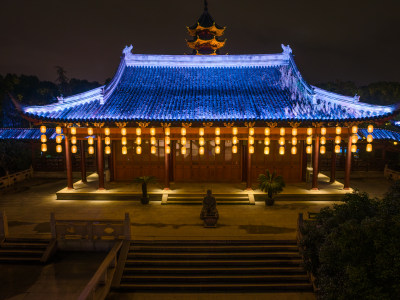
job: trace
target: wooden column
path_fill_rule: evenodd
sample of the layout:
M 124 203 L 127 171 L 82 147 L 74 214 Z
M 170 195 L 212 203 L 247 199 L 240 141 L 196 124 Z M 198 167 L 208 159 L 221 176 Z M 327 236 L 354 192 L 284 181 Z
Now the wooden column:
M 315 131 L 314 151 L 313 152 L 313 171 L 312 186 L 312 190 L 318 190 L 318 180 L 319 160 L 319 142 L 320 138 L 319 135 L 318 128 L 316 128 Z
M 100 131 L 101 130 L 99 127 L 99 131 L 97 139 L 97 158 L 98 172 L 98 176 L 99 180 L 98 187 L 99 190 L 104 190 L 104 156 L 103 152 L 102 141 Z
M 65 128 L 64 130 L 65 134 L 64 136 L 65 146 L 65 158 L 66 162 L 67 180 L 67 189 L 73 189 L 73 184 L 72 165 L 72 161 L 71 152 L 68 134 L 68 129 Z
M 306 182 L 307 172 L 307 161 L 308 157 L 306 151 L 306 142 L 304 141 L 300 141 L 300 143 L 302 151 L 301 156 L 302 154 L 302 181 L 305 182 Z
M 111 140 L 111 146 L 110 144 L 111 150 L 111 154 L 109 157 L 109 162 L 110 176 L 110 180 L 111 182 L 115 181 L 115 161 L 116 145 L 116 141 Z
M 85 183 L 87 182 L 86 173 L 86 160 L 85 153 L 84 140 L 81 140 L 80 143 L 81 161 L 81 179 L 83 183 Z
M 251 162 L 250 143 L 248 138 L 247 153 L 247 189 L 252 189 L 251 166 Z
M 351 150 L 352 143 L 351 136 L 351 128 L 349 128 L 348 144 L 347 148 L 346 159 L 345 169 L 344 188 L 345 190 L 349 190 L 350 188 L 350 180 L 351 162 L 351 157 L 352 159 Z
M 164 150 L 165 172 L 164 189 L 165 190 L 169 190 L 170 188 L 170 183 L 169 179 L 170 175 L 169 166 L 169 155 L 171 154 L 167 154 L 167 149 L 168 145 L 166 143 L 164 138 Z
M 335 141 L 332 141 L 332 151 L 331 162 L 330 183 L 334 183 L 336 179 L 336 158 L 335 145 Z

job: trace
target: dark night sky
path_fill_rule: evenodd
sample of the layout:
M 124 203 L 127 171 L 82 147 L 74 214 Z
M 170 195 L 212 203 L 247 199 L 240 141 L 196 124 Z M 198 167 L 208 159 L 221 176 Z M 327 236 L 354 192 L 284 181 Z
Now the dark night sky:
M 67 70 L 69 77 L 73 77 L 103 82 L 107 77 L 112 77 L 117 68 L 123 46 L 133 44 L 133 53 L 166 54 L 177 54 L 190 53 L 190 49 L 186 47 L 185 38 L 189 38 L 185 26 L 193 24 L 202 12 L 203 0 L 135 0 L 127 1 L 117 0 L 109 1 L 67 0 L 0 0 L 0 23 L 2 30 L 0 46 L 0 74 L 13 73 L 38 75 L 41 79 L 54 80 L 56 76 L 54 66 L 61 65 Z M 355 81 L 361 84 L 379 81 L 400 81 L 400 61 L 397 54 L 400 44 L 400 0 L 339 0 L 335 1 L 317 0 L 294 1 L 290 0 L 209 0 L 209 11 L 218 24 L 227 26 L 226 35 L 228 41 L 222 52 L 232 54 L 281 52 L 280 43 L 288 44 L 292 47 L 298 67 L 307 81 L 311 83 L 323 82 L 337 79 Z

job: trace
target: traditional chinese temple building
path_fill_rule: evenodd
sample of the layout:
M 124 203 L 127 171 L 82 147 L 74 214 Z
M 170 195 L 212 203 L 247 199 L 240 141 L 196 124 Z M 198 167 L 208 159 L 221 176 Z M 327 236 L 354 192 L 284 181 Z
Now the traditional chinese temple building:
M 282 53 L 251 55 L 217 55 L 226 42 L 222 38 L 225 28 L 216 24 L 205 7 L 204 12 L 195 25 L 187 28 L 192 39 L 186 42 L 195 55 L 154 55 L 132 54 L 133 46 L 125 47 L 117 72 L 109 84 L 86 92 L 68 97 L 59 97 L 57 103 L 43 106 L 22 106 L 18 108 L 26 119 L 40 127 L 42 132 L 42 151 L 46 151 L 50 132 L 53 136 L 57 152 L 64 152 L 68 179 L 68 188 L 73 189 L 71 155 L 79 151 L 82 156 L 82 168 L 85 168 L 85 157 L 96 156 L 97 169 L 99 173 L 99 190 L 104 188 L 104 166 L 106 158 L 113 180 L 120 181 L 131 180 L 137 176 L 150 175 L 157 177 L 168 189 L 171 182 L 246 182 L 248 189 L 266 169 L 275 170 L 288 182 L 298 182 L 304 180 L 308 161 L 313 161 L 312 189 L 318 189 L 319 157 L 330 152 L 334 172 L 336 153 L 345 153 L 346 159 L 344 189 L 350 188 L 351 155 L 360 147 L 365 147 L 368 152 L 372 151 L 373 124 L 384 122 L 398 112 L 398 107 L 373 105 L 361 102 L 358 96 L 345 96 L 323 90 L 306 82 L 296 66 L 291 47 L 282 45 Z M 364 127 L 365 131 L 360 135 L 357 127 Z M 367 143 L 358 141 L 362 136 Z

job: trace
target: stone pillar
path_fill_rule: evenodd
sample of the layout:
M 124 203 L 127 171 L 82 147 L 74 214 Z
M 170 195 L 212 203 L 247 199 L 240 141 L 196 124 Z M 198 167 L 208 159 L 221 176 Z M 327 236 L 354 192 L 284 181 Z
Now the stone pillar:
M 170 172 L 169 167 L 169 158 L 170 154 L 167 154 L 167 148 L 168 146 L 164 138 L 164 153 L 165 171 L 164 189 L 165 190 L 169 190 L 170 186 L 169 176 Z
M 73 184 L 72 165 L 72 161 L 71 152 L 68 134 L 68 129 L 66 128 L 64 129 L 65 135 L 64 134 L 65 148 L 65 159 L 66 163 L 67 179 L 67 189 L 73 189 Z
M 247 152 L 247 189 L 252 189 L 252 185 L 251 170 L 251 156 L 252 156 L 250 152 L 250 144 L 248 139 Z
M 85 153 L 84 140 L 81 140 L 80 143 L 81 162 L 81 179 L 83 183 L 85 183 L 87 182 L 86 173 L 86 158 Z
M 313 171 L 312 186 L 312 190 L 318 190 L 318 180 L 319 160 L 319 142 L 320 138 L 319 135 L 318 128 L 316 128 L 315 131 L 314 151 L 313 152 Z
M 100 130 L 101 130 L 99 127 L 98 131 L 99 129 L 97 140 L 97 158 L 98 172 L 98 176 L 99 180 L 98 187 L 99 190 L 104 190 L 104 155 L 103 151 L 101 135 Z
M 351 150 L 352 143 L 351 136 L 351 128 L 349 128 L 348 143 L 346 156 L 345 173 L 344 184 L 344 188 L 345 190 L 349 190 L 350 188 L 350 180 L 351 162 L 351 157 L 352 159 Z
M 332 149 L 331 164 L 330 181 L 330 183 L 334 183 L 336 179 L 336 156 L 335 147 L 335 143 L 336 142 L 332 141 Z

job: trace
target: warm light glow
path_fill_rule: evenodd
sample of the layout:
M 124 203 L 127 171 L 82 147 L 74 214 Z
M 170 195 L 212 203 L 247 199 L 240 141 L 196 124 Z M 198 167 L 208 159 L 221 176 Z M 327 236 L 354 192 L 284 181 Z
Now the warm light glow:
M 47 144 L 42 144 L 41 146 L 41 150 L 42 152 L 46 152 L 47 150 Z
M 106 146 L 105 149 L 105 154 L 109 155 L 111 152 L 111 147 L 110 146 Z
M 351 129 L 353 134 L 356 134 L 358 130 L 358 127 L 357 126 L 353 126 Z
M 297 145 L 297 139 L 294 135 L 294 137 L 292 137 L 292 145 Z
M 121 135 L 124 136 L 127 134 L 127 129 L 125 128 L 121 128 Z
M 327 144 L 326 143 L 326 139 L 323 135 L 320 140 L 320 143 L 323 145 Z
M 321 146 L 320 149 L 320 154 L 325 154 L 326 152 L 326 147 L 325 146 Z
M 169 127 L 165 127 L 164 129 L 166 137 L 167 136 L 171 135 L 170 134 L 170 128 Z
M 279 143 L 282 147 L 285 143 L 285 138 L 284 137 L 280 137 L 279 142 Z
M 62 137 L 63 136 L 60 135 L 56 136 L 56 143 L 58 143 L 58 144 L 62 142 Z
M 136 154 L 140 155 L 142 153 L 142 149 L 141 146 L 137 146 L 136 149 Z
M 270 151 L 270 149 L 267 145 L 267 147 L 264 147 L 264 153 L 265 155 L 269 155 Z
M 367 142 L 370 143 L 373 141 L 373 137 L 370 133 L 367 137 Z
M 156 147 L 155 146 L 151 146 L 151 154 L 156 154 Z
M 136 140 L 136 144 L 139 145 L 141 144 L 141 137 L 137 137 Z
M 357 143 L 358 139 L 358 138 L 357 134 L 353 134 L 355 135 L 352 135 L 351 140 L 353 144 Z
M 89 127 L 87 130 L 88 134 L 89 135 L 93 135 L 93 128 Z
M 110 135 L 110 128 L 104 128 L 104 131 L 105 135 L 108 135 L 106 136 Z
M 357 146 L 356 145 L 352 145 L 351 148 L 351 152 L 354 153 L 357 151 Z
M 199 145 L 202 146 L 205 144 L 205 140 L 204 137 L 200 137 L 199 140 Z
M 371 152 L 372 150 L 372 144 L 367 144 L 366 149 L 367 152 Z
M 292 135 L 295 136 L 297 135 L 297 128 L 292 128 Z
M 254 129 L 255 128 L 251 127 L 249 129 L 249 134 L 250 136 L 254 135 Z
M 71 142 L 72 144 L 76 144 L 77 143 L 77 139 L 76 136 L 72 136 L 71 138 Z
M 155 145 L 156 143 L 156 139 L 153 135 L 150 140 L 151 145 Z
M 170 146 L 166 146 L 165 148 L 166 154 L 170 154 Z
M 94 147 L 93 146 L 89 146 L 88 148 L 88 152 L 90 155 L 94 154 Z
M 292 155 L 296 155 L 297 153 L 297 147 L 293 146 L 291 148 L 291 153 Z
M 187 142 L 186 137 L 182 137 L 181 139 L 181 143 L 184 147 L 185 146 Z
M 61 134 L 62 132 L 62 128 L 59 126 L 56 127 L 56 132 L 57 134 Z
M 264 142 L 265 145 L 268 146 L 270 145 L 270 138 L 269 137 L 265 137 Z
M 204 147 L 200 146 L 202 147 L 199 147 L 199 153 L 200 155 L 204 155 Z
M 237 144 L 238 143 L 238 139 L 237 136 L 233 136 L 232 141 L 233 144 Z
M 186 129 L 187 128 L 183 127 L 181 129 L 181 135 L 184 136 L 186 135 Z
M 336 144 L 340 144 L 341 142 L 341 138 L 339 135 L 335 137 L 335 142 Z
M 218 127 L 216 128 L 215 129 L 215 134 L 216 136 L 220 135 L 220 128 Z
M 306 141 L 307 144 L 310 145 L 312 144 L 312 136 L 307 136 Z
M 313 133 L 313 129 L 311 128 L 307 128 L 307 135 L 311 136 Z
M 89 145 L 93 145 L 94 141 L 94 138 L 92 137 L 88 137 L 88 143 Z
M 57 145 L 56 147 L 56 151 L 57 153 L 61 153 L 62 151 L 62 146 L 61 145 Z
M 124 146 L 122 148 L 122 154 L 125 155 L 127 154 L 127 148 L 128 147 Z
M 367 129 L 368 133 L 372 133 L 374 128 L 373 125 L 369 124 L 371 125 L 368 125 Z M 371 145 L 371 149 L 372 151 L 372 147 Z
M 341 134 L 341 127 L 336 127 L 336 134 L 339 135 Z
M 392 144 L 397 145 L 399 143 L 396 141 Z
M 181 154 L 184 155 L 186 154 L 186 148 L 184 145 L 181 149 Z
M 237 152 L 237 146 L 235 145 L 233 146 L 232 147 L 232 153 L 236 154 Z
M 204 128 L 199 128 L 199 136 L 204 136 Z
M 270 135 L 270 128 L 268 127 L 266 127 L 264 131 L 265 135 L 268 136 Z
M 220 154 L 220 146 L 217 145 L 215 148 L 215 152 L 216 154 Z
M 74 144 L 71 148 L 71 152 L 74 153 L 78 152 L 77 151 L 77 146 L 75 145 Z
M 108 137 L 105 137 L 105 143 L 106 145 L 110 145 L 111 141 L 110 137 L 106 136 Z
M 336 145 L 335 148 L 335 153 L 340 153 L 340 145 Z
M 170 143 L 170 137 L 169 136 L 165 136 L 165 142 L 168 146 Z
M 126 145 L 127 143 L 127 139 L 124 135 L 121 139 L 121 143 L 122 145 Z
M 41 141 L 42 143 L 46 143 L 47 142 L 47 138 L 45 134 L 41 135 Z
M 156 133 L 156 129 L 152 127 L 151 129 L 150 127 L 150 135 L 154 136 Z
M 46 133 L 46 126 L 42 125 L 41 127 L 40 125 L 40 132 L 42 133 Z
M 137 128 L 136 129 L 136 135 L 139 136 L 141 135 L 141 128 L 139 127 Z M 141 150 L 140 149 L 140 151 L 141 151 Z
M 70 129 L 70 133 L 73 135 L 77 134 L 76 133 L 76 127 L 71 127 Z
M 281 127 L 283 128 L 280 128 L 280 135 L 283 136 L 285 135 L 285 128 Z
M 238 133 L 238 128 L 237 127 L 233 127 L 232 129 L 232 133 L 233 135 L 237 135 Z
M 279 153 L 280 155 L 284 155 L 285 153 L 285 148 L 282 146 L 280 146 L 279 149 Z
M 250 146 L 249 149 L 249 153 L 252 154 L 254 153 L 254 146 Z
M 215 139 L 215 144 L 218 145 L 220 144 L 220 137 L 217 136 Z
M 307 154 L 311 154 L 312 152 L 312 147 L 311 146 L 307 146 L 306 148 L 306 152 Z
M 321 135 L 326 135 L 326 133 L 327 129 L 325 127 L 321 127 Z
M 253 136 L 249 136 L 248 139 L 250 145 L 253 145 L 254 143 L 254 137 Z

